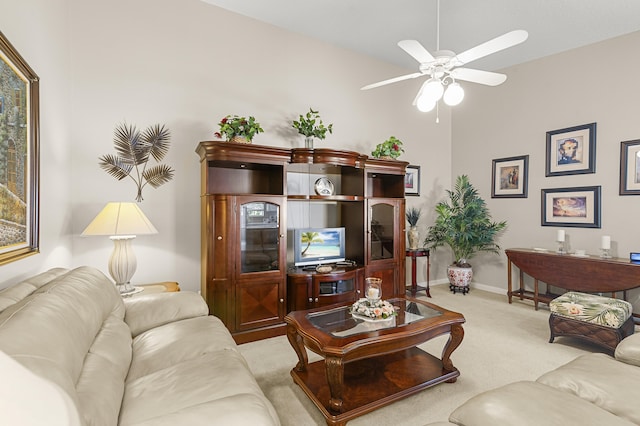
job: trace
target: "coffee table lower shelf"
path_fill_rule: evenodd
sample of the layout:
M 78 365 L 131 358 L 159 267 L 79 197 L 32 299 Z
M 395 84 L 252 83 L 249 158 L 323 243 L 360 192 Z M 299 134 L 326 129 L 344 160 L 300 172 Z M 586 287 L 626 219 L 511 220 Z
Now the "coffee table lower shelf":
M 460 373 L 457 369 L 445 371 L 441 360 L 416 347 L 384 355 L 352 362 L 345 365 L 344 372 L 343 408 L 341 413 L 335 413 L 329 407 L 330 392 L 327 380 L 324 359 L 308 365 L 306 371 L 299 372 L 294 368 L 291 372 L 293 379 L 314 403 L 324 416 L 328 425 L 343 426 L 350 420 L 442 382 L 455 382 Z

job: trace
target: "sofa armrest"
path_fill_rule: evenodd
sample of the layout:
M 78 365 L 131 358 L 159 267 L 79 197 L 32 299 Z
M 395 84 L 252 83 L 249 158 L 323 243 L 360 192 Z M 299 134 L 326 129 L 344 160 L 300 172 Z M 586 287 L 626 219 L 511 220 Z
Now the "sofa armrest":
M 615 356 L 616 360 L 626 363 L 631 365 L 640 366 L 640 333 L 638 334 L 633 334 L 627 337 L 620 342 L 617 346 L 615 352 Z
M 132 337 L 153 328 L 172 322 L 195 317 L 209 315 L 208 307 L 203 298 L 195 292 L 185 291 L 180 292 L 158 293 L 128 298 L 124 300 L 126 310 L 125 317 L 125 321 L 128 325 L 131 331 Z

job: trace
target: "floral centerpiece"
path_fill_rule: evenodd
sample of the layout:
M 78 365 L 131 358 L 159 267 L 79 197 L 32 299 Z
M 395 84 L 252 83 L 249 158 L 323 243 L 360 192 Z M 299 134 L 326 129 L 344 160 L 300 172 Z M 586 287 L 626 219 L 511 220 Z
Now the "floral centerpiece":
M 349 310 L 351 314 L 377 320 L 382 320 L 389 319 L 397 315 L 395 308 L 392 304 L 387 301 L 379 300 L 373 303 L 372 303 L 366 298 L 360 298 L 359 300 L 353 303 Z
M 389 158 L 396 159 L 405 151 L 402 147 L 403 143 L 398 139 L 394 136 L 390 136 L 386 141 L 377 145 L 374 151 L 372 151 L 372 156 L 376 158 L 383 158 L 387 157 Z
M 219 138 L 225 137 L 227 141 L 250 143 L 255 135 L 264 131 L 252 115 L 247 118 L 234 115 L 227 115 L 218 123 L 220 130 L 219 132 L 215 132 L 214 135 Z M 237 138 L 244 138 L 245 140 L 240 140 Z

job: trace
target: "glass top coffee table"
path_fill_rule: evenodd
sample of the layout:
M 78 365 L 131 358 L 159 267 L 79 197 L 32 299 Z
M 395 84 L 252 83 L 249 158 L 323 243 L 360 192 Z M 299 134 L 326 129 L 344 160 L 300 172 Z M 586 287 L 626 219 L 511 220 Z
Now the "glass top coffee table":
M 451 353 L 461 344 L 464 334 L 462 325 L 465 321 L 463 315 L 417 299 L 400 297 L 386 300 L 395 306 L 397 315 L 387 320 L 364 320 L 353 316 L 349 311 L 350 305 L 291 312 L 285 317 L 288 339 L 300 360 L 291 372 L 292 377 L 323 414 L 328 425 L 344 425 L 347 421 L 427 388 L 443 382 L 455 382 L 460 373 L 453 365 L 450 359 Z M 442 334 L 450 334 L 440 359 L 420 349 L 416 346 Z M 308 364 L 307 349 L 321 355 L 324 360 Z

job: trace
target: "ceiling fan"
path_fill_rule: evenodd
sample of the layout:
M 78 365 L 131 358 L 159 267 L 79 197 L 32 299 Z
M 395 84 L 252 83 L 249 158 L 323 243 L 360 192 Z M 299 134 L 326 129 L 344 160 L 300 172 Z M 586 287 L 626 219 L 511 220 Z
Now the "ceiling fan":
M 492 86 L 496 86 L 506 81 L 507 76 L 503 74 L 468 68 L 462 66 L 481 58 L 524 42 L 528 37 L 528 33 L 522 29 L 509 32 L 458 54 L 448 50 L 439 50 L 439 30 L 440 0 L 437 0 L 437 32 L 436 51 L 433 55 L 428 51 L 416 40 L 401 40 L 397 45 L 419 62 L 419 71 L 364 86 L 360 90 L 366 90 L 410 79 L 426 76 L 430 77 L 422 86 L 413 103 L 423 112 L 431 111 L 442 97 L 447 105 L 453 106 L 459 104 L 465 95 L 462 88 L 455 80 L 460 80 Z

